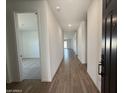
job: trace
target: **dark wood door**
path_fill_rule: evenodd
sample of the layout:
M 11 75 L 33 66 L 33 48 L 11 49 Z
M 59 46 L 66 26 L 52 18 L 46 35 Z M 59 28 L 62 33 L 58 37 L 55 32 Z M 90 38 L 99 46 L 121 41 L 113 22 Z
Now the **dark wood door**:
M 102 66 L 102 93 L 117 93 L 117 0 L 103 0 L 103 24 L 102 39 L 102 43 L 103 47 L 102 50 L 102 62 L 101 60 Z

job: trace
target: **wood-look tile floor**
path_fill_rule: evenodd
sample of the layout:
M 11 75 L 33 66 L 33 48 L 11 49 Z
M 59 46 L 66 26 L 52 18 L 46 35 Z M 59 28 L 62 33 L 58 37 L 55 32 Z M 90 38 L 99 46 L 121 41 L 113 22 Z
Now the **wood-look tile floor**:
M 68 49 L 65 49 L 64 52 L 65 52 L 64 55 L 64 59 L 60 66 L 60 67 L 53 80 L 52 83 L 41 83 L 40 80 L 24 80 L 23 82 L 17 83 L 7 84 L 7 90 L 8 92 L 6 93 L 16 93 L 18 92 L 10 92 L 11 90 L 15 91 L 13 90 L 19 90 L 18 93 L 95 93 L 99 93 L 97 89 L 94 85 L 88 74 L 87 74 L 85 65 L 82 65 L 74 54 L 72 50 Z

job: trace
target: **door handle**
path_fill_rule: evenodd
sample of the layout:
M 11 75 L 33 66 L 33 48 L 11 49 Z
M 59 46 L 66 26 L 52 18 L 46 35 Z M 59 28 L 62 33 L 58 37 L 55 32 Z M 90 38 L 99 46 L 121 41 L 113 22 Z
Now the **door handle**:
M 101 61 L 98 65 L 98 74 L 102 76 L 103 78 L 104 74 L 104 65 L 103 67 L 104 61 L 104 55 L 101 56 Z
M 100 62 L 98 65 L 98 74 L 101 75 L 102 75 L 102 64 Z
M 101 62 L 100 64 L 99 62 L 98 67 L 98 75 L 102 75 L 100 76 L 104 77 L 104 68 Z

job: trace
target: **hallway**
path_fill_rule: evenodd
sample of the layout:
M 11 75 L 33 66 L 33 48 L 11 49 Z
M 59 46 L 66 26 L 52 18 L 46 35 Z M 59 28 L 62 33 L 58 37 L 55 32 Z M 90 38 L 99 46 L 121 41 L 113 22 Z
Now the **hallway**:
M 17 0 L 14 1 L 8 1 L 7 4 L 7 63 L 7 89 L 15 89 L 13 90 L 19 89 L 24 93 L 49 93 L 47 92 L 54 93 L 99 93 L 96 91 L 101 91 L 101 75 L 98 74 L 98 65 L 101 60 L 101 52 L 102 46 L 101 42 L 102 36 L 102 0 L 86 0 L 88 1 L 82 0 L 77 1 L 75 0 L 61 0 L 33 0 L 29 1 L 29 0 L 17 2 L 19 1 Z M 25 79 L 21 78 L 21 68 L 20 64 L 22 60 L 23 47 L 18 48 L 18 30 L 24 32 L 28 33 L 34 31 L 34 32 L 38 31 L 40 60 L 40 65 L 34 64 L 38 66 L 34 69 L 32 69 L 33 64 L 28 64 L 30 69 L 25 70 L 26 65 L 24 63 L 24 73 Z M 30 24 L 33 19 L 32 17 L 27 17 L 24 19 L 29 19 L 29 23 L 25 20 L 21 20 L 20 27 L 19 24 L 17 14 L 30 13 L 37 18 L 37 26 L 34 24 Z M 25 48 L 30 51 L 26 52 L 29 53 L 33 50 L 28 48 L 36 49 L 35 42 L 33 46 L 30 45 Z M 24 37 L 21 43 L 22 45 L 23 43 L 30 44 Z M 67 41 L 67 45 L 64 51 L 64 41 Z M 26 38 L 29 39 L 29 35 L 25 34 Z M 38 73 L 37 75 L 33 72 L 40 72 L 40 76 Z M 35 75 L 35 78 L 31 78 L 31 74 L 32 75 Z M 28 58 L 34 58 L 33 56 Z M 87 64 L 87 69 L 85 68 Z M 38 29 L 34 28 L 38 27 Z M 29 76 L 30 78 L 26 78 Z M 36 77 L 41 77 L 39 78 Z
M 11 89 L 16 89 L 21 91 L 23 91 L 18 93 L 99 93 L 97 89 L 90 78 L 87 72 L 86 73 L 86 69 L 85 65 L 82 65 L 77 58 L 74 53 L 71 49 L 64 49 L 64 57 L 63 61 L 60 66 L 52 82 L 53 83 L 48 83 L 44 82 L 44 83 L 42 82 L 41 84 L 40 80 L 24 80 L 23 82 L 19 83 L 17 83 L 7 84 L 7 90 L 8 92 L 6 93 L 12 93 L 8 91 L 11 91 Z

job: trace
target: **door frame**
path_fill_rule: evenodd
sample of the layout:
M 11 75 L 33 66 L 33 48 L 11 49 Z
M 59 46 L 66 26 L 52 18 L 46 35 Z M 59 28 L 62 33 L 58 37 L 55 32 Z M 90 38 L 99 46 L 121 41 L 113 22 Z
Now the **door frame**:
M 40 62 L 40 80 L 42 80 L 41 73 L 41 44 L 40 35 L 40 31 L 39 18 L 39 12 L 37 11 L 15 11 L 13 12 L 14 22 L 14 28 L 15 32 L 16 44 L 17 54 L 18 62 L 17 62 L 19 74 L 19 81 L 23 81 L 22 74 L 22 68 L 19 56 L 19 37 L 17 25 L 18 21 L 17 18 L 17 14 L 20 13 L 36 13 L 37 18 L 37 22 L 38 34 L 39 50 Z
M 102 69 L 101 73 L 102 79 L 101 77 L 102 81 L 101 92 L 104 93 L 117 93 L 117 0 L 103 0 L 103 20 L 102 18 L 103 22 L 102 35 L 102 41 L 103 39 L 102 44 L 103 42 L 102 49 L 101 64 Z

